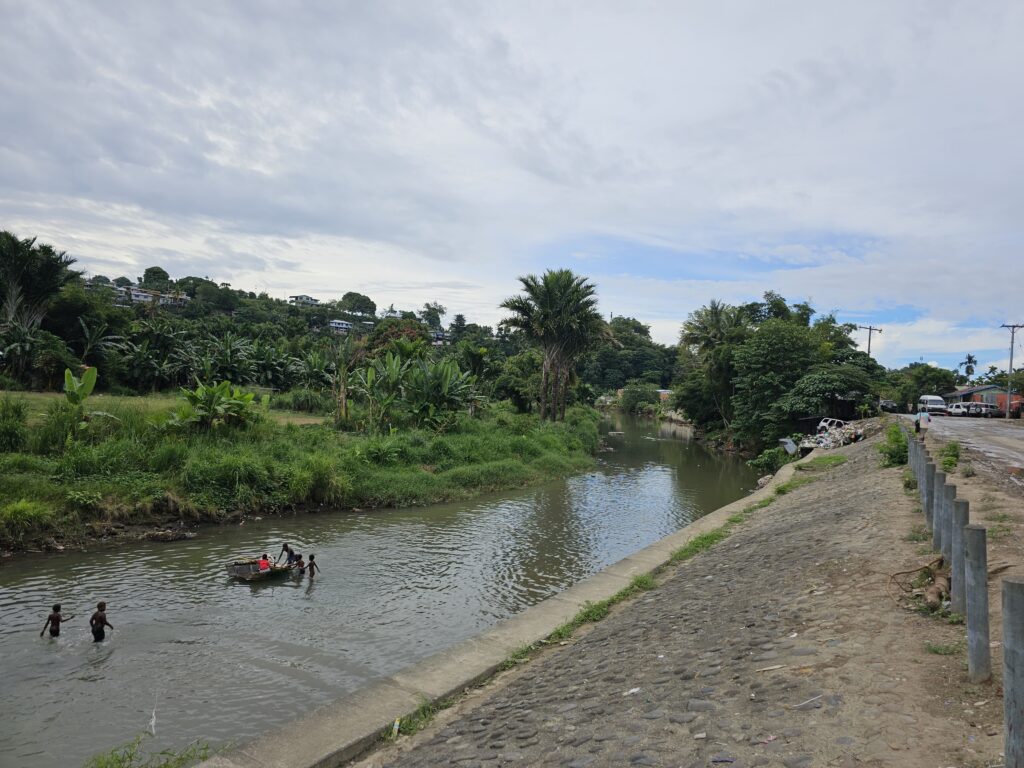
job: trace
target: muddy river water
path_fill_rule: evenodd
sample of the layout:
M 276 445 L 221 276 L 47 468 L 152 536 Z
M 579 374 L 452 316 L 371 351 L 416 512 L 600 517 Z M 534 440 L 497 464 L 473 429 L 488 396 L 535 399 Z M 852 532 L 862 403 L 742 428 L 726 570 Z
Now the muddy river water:
M 0 566 L 0 665 L 4 697 L 0 698 L 0 764 L 28 768 L 79 765 L 89 757 L 146 731 L 146 749 L 180 747 L 197 738 L 215 744 L 236 743 L 464 639 L 560 591 L 747 492 L 755 485 L 756 475 L 739 460 L 712 454 L 690 440 L 686 428 L 621 418 L 594 471 L 537 487 L 426 507 L 271 518 L 204 532 L 194 540 L 169 544 L 144 543 L 87 552 L 13 559 Z M 316 581 L 290 579 L 258 585 L 231 582 L 223 564 L 236 556 L 279 551 L 282 540 L 317 559 L 323 569 Z M 106 600 L 113 629 L 105 643 L 93 644 L 86 621 L 98 600 Z M 61 602 L 68 620 L 58 640 L 37 637 L 53 602 Z

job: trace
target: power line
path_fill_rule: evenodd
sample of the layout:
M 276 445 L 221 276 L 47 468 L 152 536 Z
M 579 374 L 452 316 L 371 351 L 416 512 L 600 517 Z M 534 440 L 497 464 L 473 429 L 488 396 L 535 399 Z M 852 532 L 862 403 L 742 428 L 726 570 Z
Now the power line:
M 870 357 L 871 351 L 871 343 L 872 333 L 875 332 L 882 333 L 882 328 L 869 325 L 870 326 L 862 326 L 858 325 L 856 328 L 869 331 L 867 353 Z
M 1015 341 L 1015 333 L 1017 329 L 1024 328 L 1024 324 L 1002 324 L 1001 327 L 1010 329 L 1011 334 L 1009 360 L 1007 383 L 1007 400 L 1005 410 L 1005 418 L 1009 419 L 1011 410 L 1013 386 L 1012 387 L 1013 365 L 1013 357 Z

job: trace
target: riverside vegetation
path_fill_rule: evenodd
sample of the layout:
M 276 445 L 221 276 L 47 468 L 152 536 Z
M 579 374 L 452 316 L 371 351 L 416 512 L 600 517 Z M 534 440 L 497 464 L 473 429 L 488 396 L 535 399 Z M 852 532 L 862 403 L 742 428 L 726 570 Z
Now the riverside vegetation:
M 103 411 L 90 411 L 88 394 L 97 377 L 91 368 L 81 381 L 68 372 L 67 398 L 53 401 L 43 414 L 30 414 L 26 403 L 10 393 L 0 399 L 0 547 L 23 548 L 63 542 L 75 543 L 133 526 L 163 526 L 225 521 L 247 515 L 323 506 L 368 507 L 425 504 L 501 488 L 520 486 L 587 468 L 597 447 L 597 413 L 589 409 L 570 407 L 561 423 L 545 423 L 500 404 L 478 409 L 475 416 L 458 412 L 446 416 L 443 432 L 425 420 L 396 431 L 346 434 L 329 425 L 280 424 L 268 417 L 268 402 L 227 383 L 185 390 L 177 409 L 149 409 L 143 404 L 119 403 Z

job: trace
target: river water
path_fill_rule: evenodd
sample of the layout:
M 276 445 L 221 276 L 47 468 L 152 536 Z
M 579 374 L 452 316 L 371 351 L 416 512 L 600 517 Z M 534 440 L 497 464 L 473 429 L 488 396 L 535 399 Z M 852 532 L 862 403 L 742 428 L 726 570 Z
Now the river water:
M 0 764 L 27 768 L 78 765 L 91 755 L 150 731 L 145 748 L 181 747 L 197 738 L 215 744 L 238 743 L 472 635 L 564 589 L 743 494 L 755 485 L 756 477 L 741 461 L 712 454 L 688 439 L 687 428 L 621 418 L 594 471 L 537 487 L 427 507 L 276 518 L 205 532 L 194 540 L 169 544 L 140 543 L 118 548 L 13 560 L 0 567 L 0 653 L 3 693 L 0 699 Z M 282 540 L 315 557 L 323 570 L 315 581 L 284 580 L 256 586 L 229 581 L 223 564 L 239 555 L 279 551 Z M 105 643 L 93 644 L 86 621 L 98 600 L 106 600 L 113 629 Z M 62 602 L 64 615 L 74 614 L 57 640 L 37 637 L 53 602 Z

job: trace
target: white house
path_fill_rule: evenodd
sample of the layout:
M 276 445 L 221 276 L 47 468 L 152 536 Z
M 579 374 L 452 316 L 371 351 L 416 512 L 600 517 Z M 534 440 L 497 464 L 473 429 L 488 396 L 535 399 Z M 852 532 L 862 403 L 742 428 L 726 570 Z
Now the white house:
M 353 326 L 351 322 L 339 319 L 333 319 L 329 321 L 329 326 L 334 333 L 343 334 L 348 334 L 351 330 Z
M 297 295 L 289 297 L 290 303 L 297 306 L 314 306 L 319 305 L 320 301 L 319 300 L 307 295 Z

